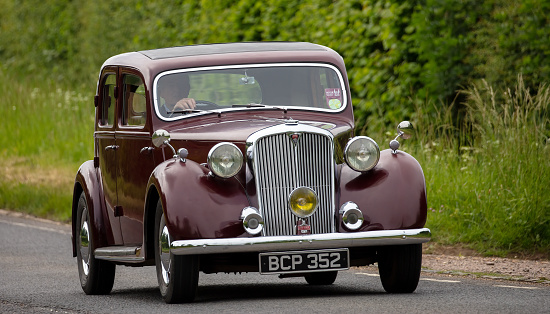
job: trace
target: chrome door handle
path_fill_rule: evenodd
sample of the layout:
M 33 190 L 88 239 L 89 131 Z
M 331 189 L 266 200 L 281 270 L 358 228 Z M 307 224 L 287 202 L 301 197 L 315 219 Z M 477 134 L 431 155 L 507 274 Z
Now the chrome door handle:
M 140 154 L 145 153 L 150 153 L 155 149 L 152 147 L 144 147 L 140 150 Z
M 106 146 L 105 149 L 106 151 L 111 150 L 116 150 L 120 147 L 117 145 L 108 145 L 110 146 Z

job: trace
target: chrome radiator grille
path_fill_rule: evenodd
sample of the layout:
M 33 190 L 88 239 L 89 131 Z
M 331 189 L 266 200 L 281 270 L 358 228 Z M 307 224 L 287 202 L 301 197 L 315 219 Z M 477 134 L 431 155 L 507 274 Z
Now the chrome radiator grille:
M 289 194 L 297 187 L 306 186 L 314 190 L 319 198 L 319 206 L 317 210 L 308 220 L 313 234 L 334 232 L 334 174 L 333 143 L 332 138 L 322 134 L 308 133 L 292 133 L 300 135 L 295 143 L 290 133 L 284 133 L 267 136 L 259 139 L 255 145 L 254 154 L 254 161 L 255 173 L 260 210 L 265 222 L 263 235 L 270 236 L 296 234 L 296 226 L 298 218 L 291 213 L 288 203 Z

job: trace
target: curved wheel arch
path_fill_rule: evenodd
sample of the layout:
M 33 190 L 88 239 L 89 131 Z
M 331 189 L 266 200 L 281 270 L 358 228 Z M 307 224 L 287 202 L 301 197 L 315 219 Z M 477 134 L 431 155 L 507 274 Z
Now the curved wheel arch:
M 155 260 L 154 242 L 156 241 L 155 228 L 155 219 L 157 204 L 160 199 L 160 194 L 155 184 L 150 184 L 148 187 L 143 220 L 144 234 L 144 242 L 145 256 L 146 260 Z

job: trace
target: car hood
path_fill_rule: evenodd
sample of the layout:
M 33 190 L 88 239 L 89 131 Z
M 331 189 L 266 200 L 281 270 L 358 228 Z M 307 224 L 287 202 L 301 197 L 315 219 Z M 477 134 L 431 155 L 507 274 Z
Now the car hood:
M 207 142 L 222 142 L 245 143 L 247 138 L 255 132 L 265 128 L 286 123 L 292 121 L 292 119 L 283 119 L 264 117 L 257 117 L 242 119 L 234 119 L 234 120 L 215 118 L 210 117 L 193 123 L 177 124 L 171 125 L 170 128 L 166 128 L 170 133 L 172 140 L 194 141 Z M 296 120 L 300 124 L 304 124 L 321 128 L 329 131 L 335 136 L 343 132 L 349 131 L 352 127 L 348 123 L 335 121 L 330 122 L 326 121 L 304 120 Z

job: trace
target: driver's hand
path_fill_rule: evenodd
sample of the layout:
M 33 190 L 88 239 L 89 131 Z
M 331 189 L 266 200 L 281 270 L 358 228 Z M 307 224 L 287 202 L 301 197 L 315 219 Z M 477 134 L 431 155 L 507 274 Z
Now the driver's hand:
M 191 98 L 183 98 L 177 102 L 173 109 L 175 111 L 179 109 L 180 110 L 191 110 L 195 109 L 196 105 L 195 99 Z

